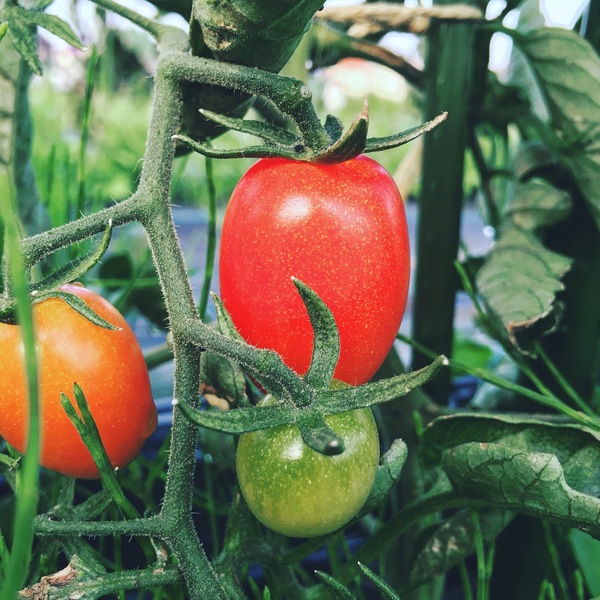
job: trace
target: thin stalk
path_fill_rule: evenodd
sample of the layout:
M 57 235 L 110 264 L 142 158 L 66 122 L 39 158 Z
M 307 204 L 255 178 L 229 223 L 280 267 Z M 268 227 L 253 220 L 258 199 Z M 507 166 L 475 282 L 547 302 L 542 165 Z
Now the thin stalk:
M 591 418 L 587 415 L 575 410 L 561 401 L 549 392 L 545 393 L 540 393 L 523 386 L 501 378 L 491 371 L 481 368 L 476 368 L 456 360 L 449 359 L 449 368 L 469 374 L 498 387 L 518 394 L 546 407 L 551 408 L 560 412 L 580 423 L 596 430 L 600 430 L 600 421 L 596 418 Z M 419 352 L 432 358 L 436 356 L 434 352 L 402 334 L 397 334 L 397 339 L 416 347 Z
M 114 227 L 137 220 L 140 207 L 140 197 L 137 192 L 128 198 L 118 203 L 94 213 L 41 233 L 22 239 L 21 248 L 25 268 L 30 268 L 45 257 L 60 249 L 105 231 L 108 223 L 111 219 Z
M 74 583 L 59 587 L 61 596 L 56 595 L 52 597 L 65 598 L 76 598 L 83 597 L 91 599 L 103 598 L 129 590 L 171 585 L 180 583 L 181 577 L 177 569 L 163 569 L 152 566 L 143 570 L 136 570 L 100 575 L 86 582 L 85 592 L 82 592 L 81 584 L 77 579 Z
M 472 588 L 468 570 L 463 560 L 459 565 L 459 573 L 463 590 L 464 600 L 474 600 Z
M 558 552 L 555 539 L 552 533 L 552 527 L 548 522 L 542 522 L 546 544 L 558 587 L 562 600 L 569 600 L 570 596 L 569 588 L 561 563 L 561 559 Z
M 40 536 L 63 537 L 78 537 L 82 536 L 91 537 L 120 535 L 127 536 L 151 536 L 158 537 L 162 530 L 161 518 L 157 516 L 146 518 L 112 521 L 65 521 L 51 520 L 44 516 L 38 516 L 34 522 L 35 533 Z
M 126 284 L 113 304 L 118 311 L 123 311 L 127 301 L 134 289 L 141 287 L 148 287 L 156 285 L 156 278 L 148 278 L 145 282 L 141 276 L 146 267 L 146 261 L 151 258 L 149 250 L 146 250 L 145 256 L 139 263 L 133 274 L 126 280 Z M 104 285 L 110 285 L 110 280 L 103 280 Z M 122 280 L 118 282 L 122 284 Z M 143 285 L 139 285 L 141 281 Z
M 554 362 L 547 353 L 541 344 L 537 343 L 536 346 L 536 352 L 562 389 L 583 412 L 591 416 L 595 416 L 596 414 L 580 395 L 566 379 L 559 370 Z
M 3 260 L 8 262 L 9 279 L 5 283 L 15 296 L 16 300 L 17 317 L 20 327 L 23 344 L 29 406 L 28 440 L 22 468 L 17 481 L 18 490 L 14 521 L 14 529 L 13 542 L 8 562 L 4 566 L 5 579 L 0 588 L 0 600 L 13 600 L 25 582 L 28 573 L 33 541 L 33 521 L 36 514 L 39 495 L 38 469 L 41 444 L 41 437 L 38 374 L 33 316 L 28 287 L 27 272 L 20 250 L 20 228 L 13 194 L 9 193 L 4 198 L 0 198 L 2 209 L 0 213 L 4 215 L 5 254 Z
M 455 298 L 458 284 L 452 266 L 458 252 L 463 198 L 463 176 L 465 152 L 467 148 L 475 52 L 474 45 L 475 24 L 467 22 L 454 22 L 436 21 L 431 24 L 427 38 L 428 44 L 425 91 L 426 97 L 425 116 L 428 120 L 446 110 L 450 116 L 445 123 L 424 137 L 423 148 L 420 204 L 417 231 L 417 267 L 414 285 L 414 306 L 412 336 L 421 343 L 436 350 L 438 354 L 450 355 L 452 350 Z M 447 404 L 450 385 L 449 374 L 444 373 L 425 386 L 425 390 L 440 404 Z M 415 370 L 426 364 L 426 358 L 414 351 L 411 368 Z M 438 0 L 437 4 L 449 4 L 451 0 Z M 440 201 L 445 209 L 440 211 Z
M 555 590 L 553 585 L 550 581 L 544 580 L 540 586 L 540 590 L 538 596 L 538 600 L 557 600 Z M 596 600 L 595 598 L 591 600 Z
M 123 17 L 146 31 L 155 38 L 158 38 L 165 29 L 165 27 L 154 21 L 145 17 L 134 11 L 111 0 L 92 0 L 96 5 L 113 12 Z
M 166 343 L 164 343 L 151 349 L 145 353 L 144 357 L 146 365 L 149 370 L 173 359 L 173 353 L 171 347 Z
M 92 100 L 94 89 L 96 68 L 98 63 L 97 51 L 95 45 L 93 45 L 87 71 L 86 86 L 83 107 L 83 114 L 79 149 L 78 170 L 77 176 L 78 182 L 77 211 L 77 216 L 85 214 L 86 178 L 86 161 L 89 136 L 91 109 Z
M 475 542 L 475 547 L 477 562 L 477 600 L 488 600 L 489 595 L 488 594 L 487 564 L 479 514 L 478 510 L 472 510 L 471 515 L 474 526 Z
M 213 161 L 210 157 L 206 157 L 205 162 L 208 193 L 208 210 L 209 214 L 207 239 L 206 258 L 203 284 L 200 297 L 199 310 L 200 319 L 205 321 L 209 297 L 211 288 L 216 250 L 216 241 L 217 237 L 216 230 L 217 213 L 216 196 L 216 192 L 214 176 Z
M 141 217 L 154 258 L 167 309 L 173 324 L 197 317 L 196 309 L 186 267 L 177 238 L 170 205 L 169 188 L 165 183 L 171 180 L 175 146 L 172 137 L 180 127 L 182 100 L 180 87 L 164 76 L 164 71 L 159 64 L 155 84 L 155 93 L 144 164 L 139 186 L 145 205 Z M 211 598 L 218 599 L 227 597 L 200 544 L 192 518 L 192 490 L 194 485 L 195 451 L 197 440 L 197 428 L 178 411 L 174 410 L 170 453 L 164 499 L 160 515 L 165 527 L 161 536 L 171 547 L 186 582 L 190 599 Z M 178 330 L 173 330 L 173 347 L 175 359 L 174 397 L 184 399 L 192 405 L 197 403 L 199 384 L 199 350 L 184 340 Z
M 210 534 L 211 547 L 211 551 L 214 556 L 219 555 L 219 548 L 220 544 L 219 539 L 219 531 L 215 514 L 216 510 L 216 503 L 214 497 L 214 476 L 211 462 L 205 459 L 203 463 L 204 480 L 206 485 L 206 499 L 205 510 L 207 514 Z

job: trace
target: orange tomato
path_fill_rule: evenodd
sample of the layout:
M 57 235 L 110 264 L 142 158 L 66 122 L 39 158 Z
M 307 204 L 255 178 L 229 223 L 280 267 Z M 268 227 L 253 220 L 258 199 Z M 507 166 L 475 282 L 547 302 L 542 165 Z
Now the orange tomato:
M 41 463 L 44 467 L 73 477 L 96 478 L 99 474 L 96 466 L 74 425 L 69 420 L 60 402 L 61 391 L 73 399 L 73 386 L 75 382 L 82 388 L 109 458 L 114 468 L 125 466 L 138 454 L 146 438 L 155 430 L 158 412 L 153 401 L 148 373 L 139 343 L 125 319 L 109 302 L 94 292 L 78 285 L 64 285 L 61 290 L 81 297 L 93 311 L 119 329 L 111 330 L 95 325 L 59 298 L 47 298 L 33 307 L 39 377 L 41 434 Z M 20 326 L 0 322 L 0 435 L 21 453 L 25 451 L 29 418 L 29 405 Z

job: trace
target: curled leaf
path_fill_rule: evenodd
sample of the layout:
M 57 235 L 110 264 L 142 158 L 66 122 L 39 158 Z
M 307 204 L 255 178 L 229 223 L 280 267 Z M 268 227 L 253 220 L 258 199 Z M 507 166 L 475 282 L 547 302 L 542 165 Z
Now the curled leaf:
M 556 295 L 564 289 L 563 278 L 571 266 L 571 260 L 566 257 L 545 248 L 539 239 L 531 232 L 512 225 L 504 231 L 490 253 L 486 261 L 479 271 L 476 280 L 478 290 L 488 306 L 503 324 L 511 341 L 524 351 L 530 351 L 533 343 L 541 336 L 555 330 L 562 316 L 562 306 Z
M 368 513 L 379 505 L 387 496 L 393 487 L 397 482 L 400 476 L 408 455 L 408 447 L 404 441 L 397 439 L 392 442 L 391 447 L 381 458 L 374 483 L 368 499 L 362 509 L 360 514 L 363 515 Z
M 316 154 L 315 162 L 324 163 L 336 163 L 351 159 L 359 155 L 364 151 L 367 144 L 368 127 L 369 123 L 367 102 L 365 102 L 363 108 L 353 121 L 348 130 L 344 133 L 332 144 L 326 149 Z M 331 130 L 331 121 L 329 134 Z
M 562 466 L 554 454 L 528 452 L 498 444 L 469 443 L 444 452 L 443 466 L 455 490 L 468 498 L 487 501 L 490 505 L 539 517 L 565 526 L 578 528 L 600 539 L 600 498 L 579 492 L 567 483 Z
M 596 537 L 600 537 L 600 435 L 587 428 L 557 420 L 506 415 L 461 414 L 436 419 L 425 429 L 421 439 L 421 456 L 426 466 L 442 465 L 444 471 L 456 492 L 466 498 L 483 501 L 490 506 L 532 515 L 565 525 L 581 529 Z

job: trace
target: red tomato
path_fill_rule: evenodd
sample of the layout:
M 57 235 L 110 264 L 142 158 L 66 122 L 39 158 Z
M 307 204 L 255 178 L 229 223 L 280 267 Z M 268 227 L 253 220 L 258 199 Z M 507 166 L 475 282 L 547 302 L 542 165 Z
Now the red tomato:
M 42 431 L 41 465 L 72 477 L 95 478 L 99 476 L 94 461 L 60 403 L 61 391 L 73 399 L 73 383 L 77 383 L 83 390 L 108 455 L 114 467 L 121 467 L 129 463 L 139 452 L 145 439 L 154 431 L 157 423 L 157 411 L 153 401 L 148 373 L 142 352 L 133 332 L 123 317 L 109 302 L 96 293 L 77 285 L 67 285 L 60 288 L 82 298 L 94 312 L 119 329 L 109 330 L 93 324 L 60 299 L 48 298 L 33 307 L 39 374 Z M 20 328 L 16 325 L 0 323 L 0 435 L 20 452 L 25 452 L 29 409 Z
M 250 344 L 278 352 L 286 364 L 300 374 L 307 373 L 312 352 L 313 334 L 308 315 L 291 278 L 296 277 L 314 290 L 333 312 L 340 334 L 341 352 L 334 377 L 351 385 L 367 382 L 380 366 L 393 343 L 404 312 L 409 282 L 410 254 L 406 219 L 402 200 L 393 179 L 377 162 L 364 155 L 346 162 L 328 165 L 318 165 L 283 159 L 261 159 L 249 169 L 235 188 L 226 212 L 222 230 L 220 254 L 220 290 L 224 304 L 243 338 Z

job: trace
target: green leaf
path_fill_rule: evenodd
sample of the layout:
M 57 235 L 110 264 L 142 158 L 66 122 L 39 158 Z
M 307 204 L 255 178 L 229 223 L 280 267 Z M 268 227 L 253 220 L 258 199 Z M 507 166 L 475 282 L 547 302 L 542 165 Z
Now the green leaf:
M 371 406 L 406 396 L 408 393 L 433 379 L 441 368 L 448 366 L 448 359 L 442 355 L 437 358 L 429 365 L 419 370 L 389 378 L 372 382 L 356 387 L 350 387 L 342 389 L 323 391 L 316 400 L 320 410 L 325 414 L 330 414 L 347 410 Z
M 547 227 L 563 221 L 570 213 L 572 206 L 571 198 L 567 192 L 558 189 L 543 180 L 531 180 L 526 183 L 517 185 L 514 195 L 506 209 L 506 213 L 519 228 L 532 231 L 543 227 Z
M 313 351 L 309 368 L 304 380 L 310 385 L 318 389 L 329 389 L 335 367 L 338 361 L 340 352 L 340 345 L 339 334 L 333 314 L 316 293 L 303 283 L 293 277 L 293 282 L 297 289 L 307 310 L 314 333 Z
M 600 540 L 594 539 L 588 535 L 577 530 L 573 530 L 569 533 L 569 537 L 574 554 L 578 564 L 582 572 L 590 592 L 594 596 L 600 596 Z
M 235 158 L 269 158 L 282 157 L 292 159 L 298 158 L 298 153 L 292 149 L 271 145 L 261 145 L 249 146 L 237 149 L 217 149 L 206 143 L 197 141 L 183 134 L 176 134 L 172 139 L 180 142 L 190 149 L 207 157 L 216 159 Z
M 192 31 L 200 29 L 203 35 L 192 35 L 192 45 L 205 45 L 215 58 L 228 62 L 257 67 L 266 71 L 277 72 L 283 67 L 301 40 L 314 14 L 322 4 L 322 0 L 300 0 L 271 3 L 266 11 L 264 0 L 233 0 L 225 3 L 220 0 L 208 0 L 201 2 L 194 2 L 191 21 Z M 202 40 L 194 39 L 201 36 Z
M 540 87 L 552 120 L 552 126 L 564 143 L 561 153 L 564 161 L 582 192 L 596 223 L 600 228 L 600 58 L 588 42 L 572 31 L 556 28 L 541 28 L 527 32 L 520 40 L 519 47 L 525 55 Z
M 531 344 L 541 336 L 555 330 L 562 313 L 562 306 L 557 300 L 556 295 L 565 288 L 562 279 L 571 266 L 570 259 L 546 249 L 533 233 L 515 226 L 509 226 L 502 233 L 476 277 L 477 289 L 494 315 L 499 318 L 506 330 L 511 341 L 524 351 L 531 350 Z
M 34 73 L 41 76 L 43 72 L 43 68 L 40 60 L 38 54 L 37 35 L 36 30 L 32 26 L 20 19 L 11 19 L 9 22 L 9 34 L 15 48 L 26 62 Z
M 367 514 L 379 505 L 387 496 L 400 477 L 403 468 L 408 455 L 408 447 L 404 441 L 397 439 L 392 442 L 391 447 L 381 458 L 374 483 L 369 496 L 365 504 L 359 513 L 362 515 Z
M 201 356 L 201 380 L 204 385 L 211 388 L 211 392 L 224 399 L 230 404 L 235 406 L 240 405 L 248 405 L 249 403 L 246 393 L 246 380 L 243 371 L 239 365 L 225 358 L 208 351 L 204 351 Z
M 400 597 L 387 582 L 375 573 L 365 565 L 359 562 L 358 565 L 360 569 L 363 573 L 370 581 L 374 583 L 377 588 L 381 593 L 381 597 L 385 599 L 386 598 L 389 600 L 400 600 Z
M 32 11 L 27 13 L 29 22 L 45 29 L 63 40 L 73 47 L 79 50 L 85 50 L 86 48 L 67 22 L 54 15 L 49 14 L 42 12 L 34 12 Z
M 596 537 L 600 537 L 600 435 L 583 427 L 555 420 L 518 416 L 461 414 L 435 419 L 425 430 L 421 439 L 421 454 L 425 465 L 432 466 L 441 464 L 455 491 L 468 499 L 484 501 L 487 505 L 528 514 L 586 531 Z
M 255 431 L 289 423 L 297 423 L 302 419 L 317 419 L 313 413 L 323 416 L 365 407 L 399 398 L 417 387 L 430 380 L 447 361 L 446 357 L 440 357 L 429 366 L 415 372 L 367 384 L 361 386 L 319 391 L 313 403 L 301 408 L 290 403 L 279 400 L 275 403 L 255 408 L 238 408 L 230 410 L 197 410 L 185 402 L 177 400 L 174 402 L 190 421 L 199 426 L 227 433 L 237 434 L 249 431 Z
M 222 301 L 216 294 L 212 294 L 212 296 L 216 311 L 219 329 L 222 334 L 232 339 L 242 341 L 244 340 L 237 330 Z
M 114 477 L 113 468 L 107 454 L 101 439 L 99 431 L 91 413 L 83 392 L 81 388 L 75 383 L 73 387 L 73 392 L 75 397 L 75 401 L 79 414 L 75 408 L 71 400 L 65 393 L 61 392 L 60 401 L 65 412 L 77 430 L 93 458 L 100 472 L 110 477 Z
M 56 16 L 42 12 L 51 2 L 38 2 L 33 5 L 30 10 L 24 8 L 15 3 L 5 3 L 0 11 L 0 16 L 4 21 L 4 30 L 0 35 L 0 39 L 5 35 L 7 23 L 9 33 L 15 47 L 24 60 L 28 63 L 31 69 L 35 74 L 42 75 L 43 67 L 38 55 L 38 45 L 37 26 L 41 27 L 64 40 L 75 48 L 81 50 L 86 49 L 68 23 Z
M 554 454 L 528 452 L 498 444 L 468 443 L 445 452 L 443 456 L 443 466 L 455 490 L 470 499 L 484 501 L 490 505 L 531 515 L 565 526 L 576 527 L 596 537 L 600 537 L 600 498 L 581 493 L 571 487 L 566 481 L 563 468 Z
M 411 582 L 416 585 L 429 581 L 443 574 L 475 552 L 476 546 L 476 530 L 471 510 L 466 509 L 457 512 L 427 530 L 425 539 L 421 539 L 418 553 L 412 564 L 410 575 Z M 513 517 L 508 511 L 492 508 L 480 510 L 479 517 L 482 537 L 485 542 L 492 542 Z
M 330 575 L 321 571 L 316 571 L 314 572 L 330 595 L 333 600 L 355 600 L 355 596 L 350 591 L 350 590 L 340 583 Z
M 365 102 L 363 109 L 356 117 L 346 132 L 336 141 L 324 151 L 319 153 L 316 158 L 319 163 L 342 162 L 355 157 L 364 152 L 367 142 L 368 129 L 369 123 L 367 102 Z
M 343 131 L 343 124 L 341 120 L 337 117 L 333 115 L 327 114 L 325 122 L 324 127 L 332 144 L 338 141 L 342 135 Z
M 6 33 L 8 29 L 8 23 L 4 22 L 5 23 L 0 23 L 0 41 L 2 40 Z
M 452 358 L 456 363 L 460 363 L 474 369 L 481 368 L 486 368 L 493 356 L 493 352 L 491 348 L 469 337 L 464 337 L 459 334 L 454 337 L 452 345 Z
M 175 405 L 182 411 L 189 420 L 199 426 L 227 433 L 239 434 L 296 422 L 297 416 L 297 409 L 284 402 L 258 408 L 239 408 L 228 410 L 196 410 L 185 402 L 175 401 Z
M 298 136 L 291 132 L 278 126 L 261 121 L 240 119 L 223 115 L 204 109 L 200 109 L 201 114 L 212 121 L 229 129 L 259 137 L 268 142 L 278 145 L 286 145 L 298 143 Z
M 447 118 L 448 113 L 444 112 L 433 119 L 411 129 L 390 136 L 378 138 L 369 138 L 366 145 L 365 152 L 368 153 L 386 150 L 398 147 L 407 143 L 419 137 L 425 133 L 433 129 Z

